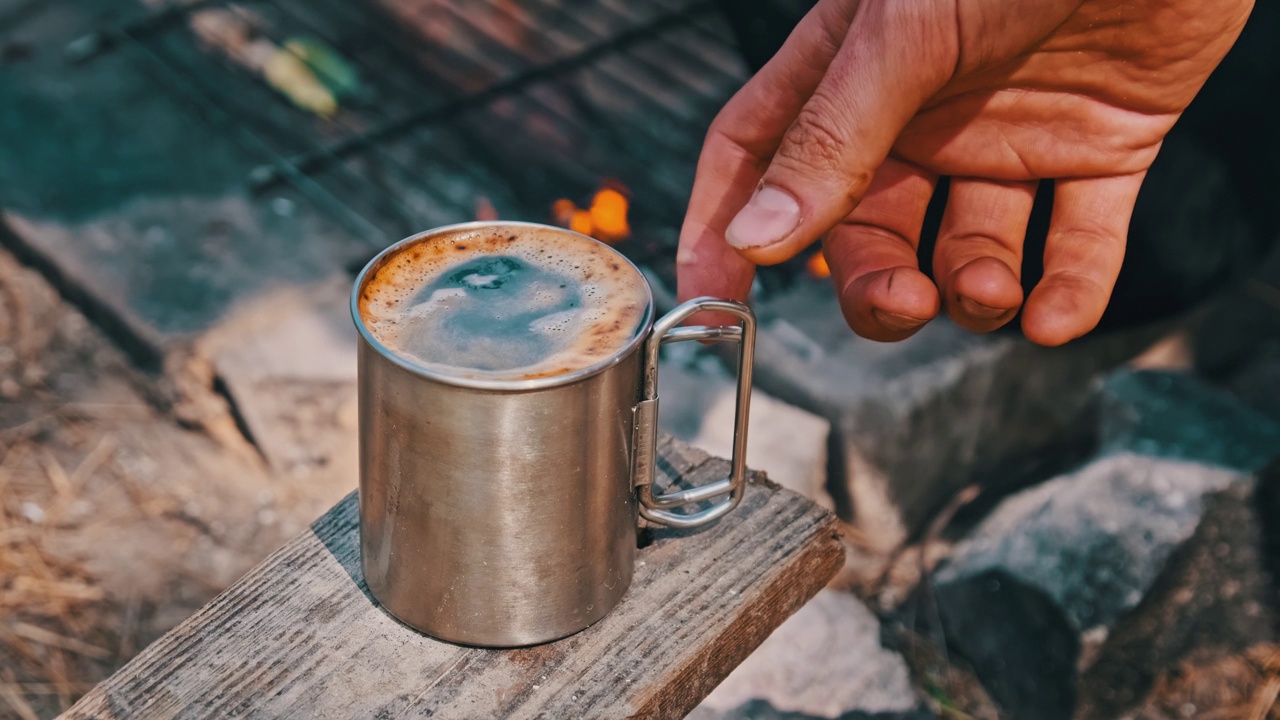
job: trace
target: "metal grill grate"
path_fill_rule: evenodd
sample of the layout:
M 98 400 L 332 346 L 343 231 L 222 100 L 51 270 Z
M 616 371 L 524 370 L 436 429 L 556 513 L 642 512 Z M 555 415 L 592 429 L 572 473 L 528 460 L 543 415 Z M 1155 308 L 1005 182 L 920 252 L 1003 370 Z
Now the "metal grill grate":
M 70 58 L 84 63 L 105 52 L 130 52 L 207 118 L 230 132 L 263 163 L 246 171 L 246 183 L 257 191 L 285 181 L 375 249 L 415 230 L 474 217 L 479 198 L 490 199 L 502 217 L 546 220 L 557 197 L 584 199 L 606 179 L 618 181 L 633 193 L 632 224 L 636 235 L 620 248 L 666 277 L 704 126 L 746 75 L 726 29 L 708 1 L 628 3 L 623 0 L 538 0 L 534 2 L 438 0 L 385 0 L 362 5 L 345 0 L 198 0 L 153 11 L 137 21 L 78 39 L 67 48 Z M 201 47 L 190 25 L 199 13 L 222 9 L 255 20 L 260 37 L 279 47 L 293 37 L 317 37 L 359 70 L 361 89 L 328 120 L 299 109 L 255 74 L 222 54 Z

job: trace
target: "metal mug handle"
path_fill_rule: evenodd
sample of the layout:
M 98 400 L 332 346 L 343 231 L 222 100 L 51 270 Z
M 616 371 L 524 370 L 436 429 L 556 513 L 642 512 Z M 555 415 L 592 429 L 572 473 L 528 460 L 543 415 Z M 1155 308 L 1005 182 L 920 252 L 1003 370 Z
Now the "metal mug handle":
M 643 397 L 634 410 L 633 441 L 633 482 L 638 491 L 640 514 L 649 521 L 677 528 L 690 528 L 708 523 L 725 515 L 739 505 L 745 488 L 747 431 L 751 391 L 756 322 L 752 309 L 740 302 L 705 297 L 690 300 L 678 306 L 655 323 L 645 345 Z M 687 340 L 735 341 L 739 343 L 739 362 L 734 435 L 730 474 L 726 478 L 690 489 L 654 495 L 655 464 L 657 455 L 658 383 L 658 361 L 660 345 Z M 677 327 L 690 316 L 703 310 L 730 313 L 743 321 L 740 326 L 701 326 Z M 671 508 L 721 497 L 727 494 L 728 498 L 696 513 L 682 514 L 670 512 Z

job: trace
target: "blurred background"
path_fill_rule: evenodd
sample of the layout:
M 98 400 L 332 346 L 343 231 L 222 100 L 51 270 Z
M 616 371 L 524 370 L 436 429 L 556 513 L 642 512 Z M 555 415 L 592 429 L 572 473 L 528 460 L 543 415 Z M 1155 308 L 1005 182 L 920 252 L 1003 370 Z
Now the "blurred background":
M 675 244 L 702 138 L 717 110 L 776 49 L 811 2 L 800 0 L 184 0 L 0 0 L 0 717 L 51 718 L 355 488 L 355 344 L 346 302 L 353 276 L 380 248 L 416 231 L 475 218 L 559 223 L 611 243 L 645 270 L 662 310 L 673 305 Z M 1100 332 L 1056 350 L 1033 347 L 1014 331 L 974 337 L 940 320 L 901 345 L 865 342 L 848 332 L 832 297 L 825 260 L 816 250 L 760 274 L 753 297 L 761 323 L 749 464 L 835 511 L 846 525 L 847 567 L 694 712 L 693 718 L 1280 718 L 1280 607 L 1276 602 L 1280 433 L 1280 263 L 1275 205 L 1280 143 L 1274 128 L 1280 10 L 1266 3 L 1167 141 L 1138 201 L 1123 276 Z M 733 370 L 713 348 L 672 346 L 661 371 L 664 429 L 715 453 L 729 454 Z M 1040 201 L 1029 232 L 1025 283 L 1034 284 L 1049 207 Z M 936 228 L 945 182 L 927 223 Z

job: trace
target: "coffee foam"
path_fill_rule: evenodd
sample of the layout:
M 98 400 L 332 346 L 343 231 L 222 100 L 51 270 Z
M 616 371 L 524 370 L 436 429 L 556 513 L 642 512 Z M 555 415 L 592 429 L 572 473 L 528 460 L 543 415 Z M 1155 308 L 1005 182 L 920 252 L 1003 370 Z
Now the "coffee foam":
M 423 369 L 459 377 L 514 380 L 561 375 L 596 364 L 628 344 L 640 329 L 650 297 L 643 277 L 614 251 L 597 241 L 553 228 L 496 225 L 425 237 L 401 248 L 367 278 L 358 301 L 358 311 L 366 327 L 383 346 Z

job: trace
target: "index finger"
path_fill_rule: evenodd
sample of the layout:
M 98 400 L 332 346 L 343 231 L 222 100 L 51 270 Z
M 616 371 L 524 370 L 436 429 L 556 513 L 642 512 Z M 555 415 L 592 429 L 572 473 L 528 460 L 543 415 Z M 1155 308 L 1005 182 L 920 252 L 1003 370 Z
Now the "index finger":
M 689 207 L 681 231 L 677 260 L 678 294 L 681 301 L 704 295 L 745 300 L 753 280 L 755 265 L 741 257 L 725 240 L 725 231 L 734 216 L 746 204 L 785 133 L 819 82 L 833 57 L 858 5 L 854 2 L 822 2 L 806 15 L 775 57 L 730 100 L 712 124 L 701 152 Z

